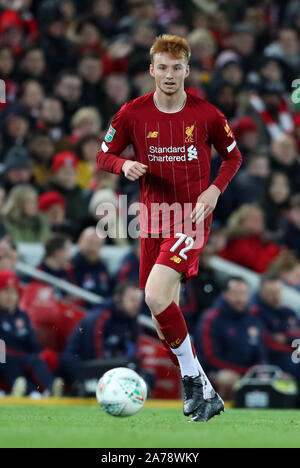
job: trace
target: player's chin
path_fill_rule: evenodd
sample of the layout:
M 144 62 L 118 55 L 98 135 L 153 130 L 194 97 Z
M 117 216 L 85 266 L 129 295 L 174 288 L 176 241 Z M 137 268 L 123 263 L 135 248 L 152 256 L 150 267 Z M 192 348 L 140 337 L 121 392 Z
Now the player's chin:
M 171 96 L 175 94 L 176 94 L 177 90 L 178 89 L 173 88 L 175 89 L 168 89 L 165 88 L 162 90 L 166 95 Z

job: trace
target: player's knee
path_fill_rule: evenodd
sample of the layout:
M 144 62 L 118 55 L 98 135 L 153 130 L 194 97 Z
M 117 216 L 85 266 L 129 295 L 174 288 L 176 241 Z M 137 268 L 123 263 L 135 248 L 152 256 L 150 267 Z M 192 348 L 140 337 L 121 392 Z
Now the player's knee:
M 145 301 L 153 315 L 157 315 L 167 308 L 166 299 L 159 295 L 146 290 L 145 293 Z

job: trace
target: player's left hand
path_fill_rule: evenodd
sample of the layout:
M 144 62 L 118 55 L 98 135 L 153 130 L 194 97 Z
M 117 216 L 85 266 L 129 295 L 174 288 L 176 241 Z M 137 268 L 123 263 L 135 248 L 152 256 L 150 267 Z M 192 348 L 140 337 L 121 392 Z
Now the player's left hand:
M 221 193 L 220 189 L 216 185 L 211 185 L 208 189 L 203 192 L 198 198 L 196 205 L 191 215 L 192 221 L 198 224 L 206 219 L 214 210 L 217 204 L 218 199 Z

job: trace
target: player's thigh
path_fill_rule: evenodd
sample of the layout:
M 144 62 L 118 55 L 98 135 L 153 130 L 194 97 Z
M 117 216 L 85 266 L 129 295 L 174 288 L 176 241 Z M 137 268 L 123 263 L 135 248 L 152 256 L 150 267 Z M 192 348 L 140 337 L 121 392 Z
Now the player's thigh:
M 179 282 L 177 286 L 175 288 L 173 299 L 175 303 L 179 306 L 180 304 L 180 300 L 181 286 L 181 282 Z

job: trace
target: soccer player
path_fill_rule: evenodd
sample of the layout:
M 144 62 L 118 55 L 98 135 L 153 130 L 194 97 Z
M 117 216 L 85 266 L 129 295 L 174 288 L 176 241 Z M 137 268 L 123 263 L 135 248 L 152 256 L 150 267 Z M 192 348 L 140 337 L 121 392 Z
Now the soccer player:
M 233 135 L 224 116 L 210 103 L 185 91 L 184 83 L 189 74 L 190 47 L 184 38 L 164 34 L 156 39 L 150 51 L 150 74 L 155 79 L 156 87 L 155 91 L 125 104 L 115 116 L 100 149 L 97 160 L 97 169 L 125 175 L 130 181 L 139 180 L 141 197 L 140 231 L 141 237 L 140 288 L 145 290 L 145 298 L 152 315 L 158 334 L 172 361 L 180 367 L 184 393 L 184 415 L 192 415 L 189 422 L 205 422 L 224 411 L 224 403 L 213 389 L 198 360 L 189 336 L 186 324 L 179 306 L 180 284 L 197 275 L 200 252 L 205 245 L 209 234 L 213 210 L 216 206 L 218 199 L 240 167 L 242 159 Z M 224 160 L 216 179 L 209 186 L 212 144 Z M 130 143 L 135 149 L 135 160 L 125 160 L 119 156 Z

